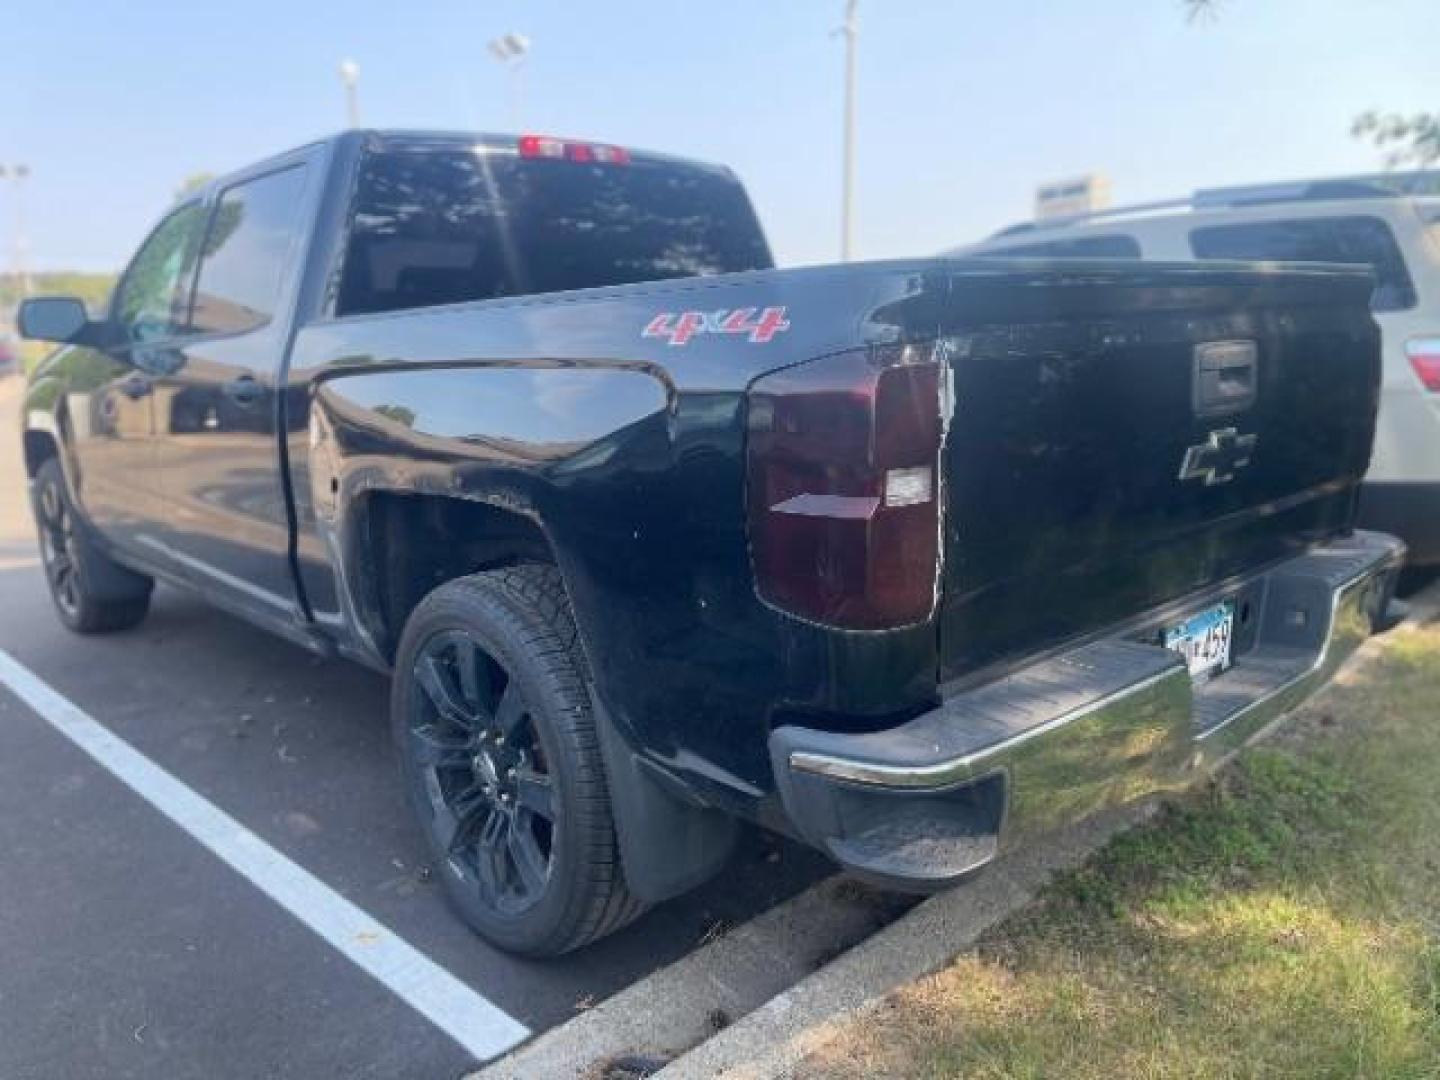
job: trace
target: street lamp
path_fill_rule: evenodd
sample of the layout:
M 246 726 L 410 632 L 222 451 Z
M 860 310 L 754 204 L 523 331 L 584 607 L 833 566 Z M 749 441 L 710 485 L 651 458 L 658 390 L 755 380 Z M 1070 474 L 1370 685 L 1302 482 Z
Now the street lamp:
M 510 95 L 511 125 L 516 131 L 520 127 L 523 101 L 522 71 L 525 58 L 530 50 L 531 41 L 521 33 L 509 32 L 491 40 L 487 47 L 494 58 L 509 68 L 510 74 Z
M 30 282 L 26 266 L 27 239 L 25 233 L 23 183 L 30 174 L 29 166 L 20 162 L 7 166 L 0 163 L 0 180 L 10 179 L 14 186 L 14 228 L 12 262 L 13 274 L 22 299 L 30 295 Z
M 342 60 L 339 66 L 339 75 L 345 89 L 347 122 L 348 127 L 352 129 L 359 127 L 358 85 L 360 73 L 359 63 L 349 58 Z
M 855 151 L 856 71 L 856 59 L 858 28 L 858 0 L 847 0 L 844 24 L 834 33 L 844 37 L 846 46 L 843 135 L 842 193 L 841 261 L 850 261 L 852 250 Z

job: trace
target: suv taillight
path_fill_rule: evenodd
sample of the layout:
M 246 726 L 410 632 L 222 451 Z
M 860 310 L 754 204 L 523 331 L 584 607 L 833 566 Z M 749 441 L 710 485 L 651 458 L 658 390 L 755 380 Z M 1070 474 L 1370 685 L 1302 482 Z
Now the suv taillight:
M 812 621 L 847 629 L 883 629 L 911 624 L 929 617 L 935 604 L 939 569 L 941 409 L 942 369 L 932 348 L 909 346 L 856 350 L 805 363 L 758 379 L 750 389 L 747 458 L 747 500 L 752 559 L 760 596 L 775 607 Z
M 1440 338 L 1413 338 L 1406 343 L 1406 352 L 1412 367 L 1426 388 L 1432 392 L 1440 392 Z

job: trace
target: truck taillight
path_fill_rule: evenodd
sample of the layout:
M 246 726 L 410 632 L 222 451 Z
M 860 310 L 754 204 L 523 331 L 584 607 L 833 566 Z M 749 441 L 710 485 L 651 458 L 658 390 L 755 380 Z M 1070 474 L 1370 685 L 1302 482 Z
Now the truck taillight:
M 837 354 L 762 377 L 750 389 L 747 459 L 747 503 L 753 565 L 760 597 L 776 607 L 811 621 L 847 629 L 883 629 L 911 624 L 928 618 L 936 602 L 940 524 L 941 368 L 932 349 L 909 346 L 858 350 Z
M 1406 344 L 1406 350 L 1410 363 L 1427 390 L 1440 393 L 1440 338 L 1412 338 Z

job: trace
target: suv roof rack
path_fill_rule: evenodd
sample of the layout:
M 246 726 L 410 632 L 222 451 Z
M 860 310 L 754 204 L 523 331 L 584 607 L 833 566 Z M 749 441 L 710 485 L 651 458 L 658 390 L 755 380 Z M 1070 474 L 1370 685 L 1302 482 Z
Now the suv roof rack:
M 1138 216 L 1165 210 L 1233 207 L 1283 202 L 1372 198 L 1394 198 L 1440 194 L 1440 170 L 1416 170 L 1405 172 L 1387 172 L 1308 180 L 1198 189 L 1189 197 L 1109 208 L 1041 220 L 1016 223 L 995 233 L 993 237 L 1016 235 L 1105 219 Z

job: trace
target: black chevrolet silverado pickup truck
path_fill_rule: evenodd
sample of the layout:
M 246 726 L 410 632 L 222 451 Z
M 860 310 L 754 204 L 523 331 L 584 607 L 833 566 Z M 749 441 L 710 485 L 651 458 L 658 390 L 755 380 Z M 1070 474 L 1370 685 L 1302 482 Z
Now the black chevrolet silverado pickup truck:
M 62 344 L 34 373 L 24 404 L 24 450 L 48 578 L 61 619 L 80 633 L 128 628 L 144 617 L 154 580 L 180 585 L 311 648 L 393 672 L 391 714 L 405 783 L 454 906 L 477 931 L 511 951 L 550 955 L 586 944 L 717 871 L 744 820 L 803 839 L 855 873 L 908 889 L 937 889 L 979 868 L 1014 840 L 1112 803 L 1180 786 L 1322 681 L 1384 614 L 1402 545 L 1351 527 L 1373 435 L 1379 356 L 1366 272 L 1324 266 L 930 259 L 776 271 L 744 190 L 729 170 L 593 143 L 535 137 L 349 132 L 220 179 L 170 210 L 129 263 L 103 318 L 62 297 L 29 301 L 20 314 L 24 333 Z

